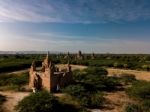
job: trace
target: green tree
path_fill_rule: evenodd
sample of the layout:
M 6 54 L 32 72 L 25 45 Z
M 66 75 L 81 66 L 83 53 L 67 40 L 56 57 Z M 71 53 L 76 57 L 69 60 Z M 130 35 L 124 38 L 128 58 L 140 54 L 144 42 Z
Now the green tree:
M 51 94 L 50 94 L 47 92 L 40 92 L 36 93 L 33 93 L 30 95 L 26 97 L 22 100 L 20 101 L 16 107 L 16 110 L 18 110 L 18 112 L 58 112 L 58 110 L 60 106 L 59 102 L 57 101 L 56 97 L 55 97 Z

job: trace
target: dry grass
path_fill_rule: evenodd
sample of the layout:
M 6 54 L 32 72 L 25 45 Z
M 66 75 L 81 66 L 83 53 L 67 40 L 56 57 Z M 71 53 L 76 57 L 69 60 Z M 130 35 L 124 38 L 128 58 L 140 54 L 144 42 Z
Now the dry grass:
M 19 101 L 23 99 L 24 97 L 29 95 L 29 92 L 17 92 L 9 91 L 1 92 L 0 90 L 0 94 L 6 96 L 6 103 L 5 101 L 3 105 L 4 111 L 5 112 L 15 112 L 14 108 L 15 106 L 18 102 Z
M 108 71 L 109 76 L 120 76 L 125 73 L 127 74 L 131 74 L 135 75 L 135 76 L 137 80 L 141 80 L 150 81 L 150 72 L 144 71 L 131 70 L 119 69 L 109 68 L 107 69 Z

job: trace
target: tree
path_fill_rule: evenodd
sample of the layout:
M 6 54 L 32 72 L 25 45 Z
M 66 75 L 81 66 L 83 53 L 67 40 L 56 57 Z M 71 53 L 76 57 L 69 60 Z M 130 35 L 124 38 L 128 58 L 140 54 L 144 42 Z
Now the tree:
M 85 69 L 85 71 L 87 74 L 101 76 L 106 76 L 108 73 L 106 69 L 98 67 L 87 67 L 89 68 Z
M 58 112 L 58 110 L 60 106 L 59 102 L 57 101 L 56 97 L 55 97 L 51 94 L 50 94 L 47 92 L 39 92 L 37 93 L 33 93 L 30 95 L 26 97 L 18 103 L 18 104 L 15 109 L 19 111 L 17 112 Z

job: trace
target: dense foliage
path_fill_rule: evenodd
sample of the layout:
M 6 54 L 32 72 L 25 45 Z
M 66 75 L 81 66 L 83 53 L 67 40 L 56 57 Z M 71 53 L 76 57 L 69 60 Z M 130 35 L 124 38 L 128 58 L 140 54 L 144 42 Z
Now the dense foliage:
M 108 91 L 115 90 L 118 84 L 119 83 L 117 79 L 112 77 L 107 77 L 107 72 L 104 68 L 94 67 L 89 67 L 86 69 L 81 71 L 79 70 L 75 70 L 73 75 L 74 79 L 77 82 L 73 85 L 70 85 L 62 91 L 70 95 L 76 99 L 80 104 L 81 105 L 85 107 L 91 108 L 95 108 L 103 106 L 105 100 L 102 93 L 104 91 Z
M 57 112 L 57 109 L 60 107 L 58 102 L 54 96 L 46 92 L 40 92 L 38 93 L 33 93 L 29 96 L 25 97 L 22 101 L 20 101 L 16 107 L 16 109 L 20 112 Z
M 70 54 L 70 57 L 68 58 L 64 58 L 66 54 L 50 54 L 50 56 L 56 64 L 57 63 L 67 63 L 69 59 L 69 61 L 73 64 L 76 64 L 89 66 L 106 67 L 111 67 L 129 69 L 145 70 L 149 71 L 150 69 L 150 55 L 146 54 L 95 54 L 95 59 L 91 59 L 91 54 L 84 54 L 84 59 L 82 60 L 76 60 L 75 58 L 75 54 Z M 41 63 L 45 57 L 45 54 L 17 54 L 13 55 L 0 55 L 0 72 L 5 72 L 18 70 L 22 69 L 29 68 L 31 64 L 34 59 L 36 60 L 36 64 L 37 66 L 41 66 Z
M 20 90 L 19 91 L 21 90 L 23 85 L 27 84 L 29 80 L 29 76 L 28 73 L 24 72 L 26 73 L 14 74 L 1 74 L 0 77 L 0 87 L 4 87 L 2 86 L 6 87 L 6 85 L 8 89 L 18 90 L 16 91 Z
M 88 107 L 90 108 L 99 107 L 103 105 L 104 101 L 104 99 L 102 93 L 98 92 L 91 91 L 87 90 L 84 86 L 80 85 L 71 85 L 67 87 L 64 89 L 64 92 L 69 94 L 75 98 L 76 98 L 76 99 L 80 104 L 82 106 Z
M 137 100 L 136 101 L 137 104 L 128 105 L 126 108 L 126 111 L 124 112 L 150 112 L 150 82 L 142 81 L 135 81 L 137 82 L 133 83 L 132 87 L 131 87 L 126 90 L 127 94 L 132 98 Z M 131 111 L 134 109 L 136 111 Z
M 60 102 L 56 97 L 49 93 L 45 91 L 42 92 L 34 93 L 33 93 L 30 95 L 26 97 L 18 103 L 18 104 L 15 109 L 19 112 L 62 112 L 60 111 L 67 112 L 88 112 L 84 109 L 76 107 L 73 105 L 65 104 Z
M 137 98 L 141 100 L 148 99 L 150 99 L 150 82 L 142 81 L 138 81 L 134 83 L 133 86 L 127 89 L 127 93 L 129 96 Z

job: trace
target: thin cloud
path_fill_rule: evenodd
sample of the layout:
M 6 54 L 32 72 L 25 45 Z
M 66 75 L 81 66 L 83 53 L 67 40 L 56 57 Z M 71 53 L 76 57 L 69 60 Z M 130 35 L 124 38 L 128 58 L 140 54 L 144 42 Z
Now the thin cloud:
M 145 20 L 150 19 L 150 4 L 149 0 L 97 0 L 69 0 L 71 1 L 61 0 L 57 1 L 47 0 L 1 0 L 0 3 L 0 22 L 11 22 L 15 21 L 36 22 L 49 22 L 70 23 L 83 23 L 87 24 L 94 23 L 103 23 L 113 21 L 113 22 L 122 21 L 130 21 Z

